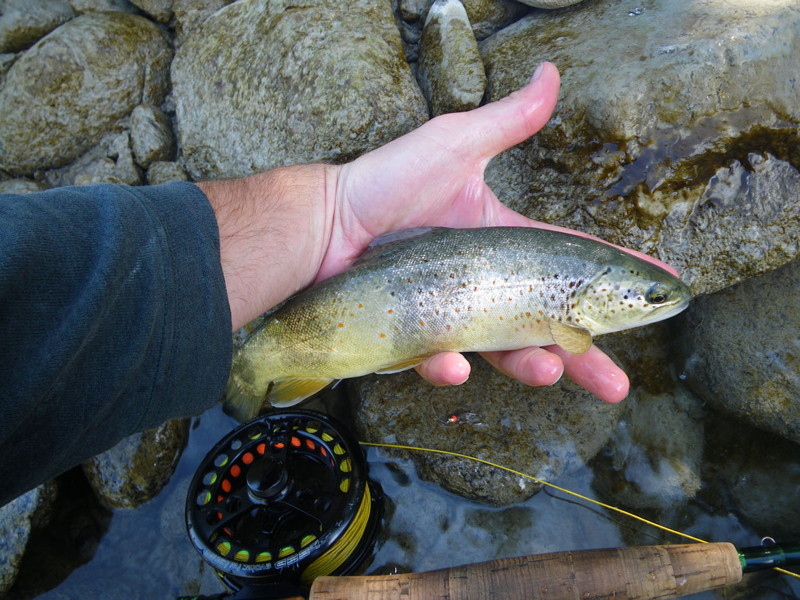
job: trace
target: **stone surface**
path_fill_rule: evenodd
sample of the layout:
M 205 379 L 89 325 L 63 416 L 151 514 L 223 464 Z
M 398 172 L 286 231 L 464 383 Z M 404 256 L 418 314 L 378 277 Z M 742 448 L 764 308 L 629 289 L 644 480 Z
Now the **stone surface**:
M 159 108 L 151 105 L 138 105 L 131 114 L 130 130 L 132 150 L 137 163 L 145 169 L 154 161 L 165 161 L 173 158 L 175 146 L 171 128 L 168 118 Z
M 757 427 L 800 443 L 800 340 L 800 260 L 767 274 L 754 278 L 712 295 L 695 299 L 681 320 L 685 378 L 688 384 L 710 404 Z
M 74 11 L 78 14 L 83 14 L 95 12 L 121 12 L 134 13 L 138 12 L 137 7 L 128 0 L 69 0 Z
M 0 53 L 9 53 L 18 52 L 27 48 L 51 31 L 75 16 L 70 4 L 65 0 L 1 0 L 0 5 Z
M 38 487 L 17 498 L 4 506 L 0 507 L 0 594 L 4 594 L 9 591 L 16 579 L 21 561 L 33 528 L 40 527 L 46 523 L 56 495 L 57 485 L 51 482 Z
M 128 437 L 106 452 L 91 459 L 84 464 L 83 468 L 89 482 L 102 504 L 109 508 L 134 508 L 151 499 L 161 490 L 170 478 L 188 440 L 189 429 L 188 420 L 172 420 L 157 428 L 148 430 Z
M 62 166 L 75 159 L 95 144 L 137 105 L 142 103 L 159 104 L 166 92 L 169 63 L 172 55 L 167 37 L 152 23 L 144 18 L 123 13 L 93 13 L 69 21 L 38 42 L 11 66 L 0 94 L 0 168 L 18 175 L 26 175 L 36 170 Z
M 465 10 L 460 0 L 436 0 L 430 8 L 424 27 L 420 45 L 418 79 L 421 88 L 429 104 L 432 117 L 445 113 L 469 110 L 478 106 L 483 96 L 486 85 L 486 75 L 475 37 Z
M 172 8 L 175 20 L 175 29 L 177 37 L 177 45 L 181 45 L 184 39 L 210 16 L 233 1 L 234 0 L 172 0 Z
M 163 23 L 168 23 L 173 13 L 172 8 L 173 0 L 131 0 L 133 4 L 157 21 Z
M 471 357 L 472 373 L 466 384 L 454 387 L 435 387 L 423 381 L 412 371 L 390 376 L 373 375 L 353 381 L 357 427 L 362 440 L 373 442 L 387 442 L 427 447 L 464 453 L 501 464 L 548 481 L 579 466 L 594 456 L 605 443 L 621 413 L 621 406 L 603 403 L 574 384 L 564 381 L 548 388 L 530 388 L 499 373 L 478 357 Z M 452 492 L 476 501 L 500 506 L 522 501 L 540 489 L 539 485 L 527 479 L 469 460 L 427 453 L 413 453 L 411 457 L 417 465 L 421 477 L 436 482 Z M 448 422 L 451 415 L 458 415 L 458 424 Z
M 793 71 L 800 45 L 800 5 L 769 2 L 719 2 L 715 0 L 650 0 L 638 3 L 638 12 L 619 0 L 595 0 L 564 11 L 536 11 L 482 42 L 481 48 L 489 79 L 488 98 L 493 101 L 524 85 L 541 60 L 552 60 L 563 74 L 559 104 L 551 121 L 534 140 L 516 147 L 491 163 L 487 171 L 488 183 L 508 205 L 532 217 L 595 233 L 609 240 L 654 254 L 676 266 L 697 293 L 708 293 L 792 260 L 800 250 L 795 232 L 800 226 L 797 141 L 800 118 L 797 80 L 784 75 Z M 771 241 L 753 245 L 755 223 Z M 719 37 L 721 22 L 729 35 Z
M 188 171 L 192 179 L 243 175 L 281 165 L 312 161 L 345 161 L 413 129 L 427 119 L 426 105 L 407 64 L 403 61 L 402 44 L 388 4 L 361 1 L 343 4 L 329 0 L 310 0 L 299 4 L 258 0 L 242 0 L 224 8 L 205 21 L 179 49 L 171 70 L 179 141 Z
M 482 40 L 514 22 L 529 12 L 530 8 L 514 0 L 461 0 L 467 12 L 476 39 Z
M 696 496 L 701 487 L 704 432 L 702 417 L 702 402 L 684 387 L 677 387 L 674 391 L 656 395 L 640 391 L 625 400 L 625 415 L 616 426 L 609 443 L 593 462 L 596 475 L 592 486 L 606 499 L 636 509 L 667 509 L 687 502 Z
M 19 178 L 0 181 L 0 194 L 6 193 L 21 194 L 37 192 L 47 189 L 47 186 L 39 182 L 24 178 Z
M 177 181 L 187 181 L 188 177 L 183 167 L 178 162 L 162 161 L 157 161 L 152 163 L 147 171 L 147 180 L 150 185 L 155 185 Z
M 590 0 L 517 0 L 520 2 L 533 7 L 547 9 L 556 9 L 571 6 L 583 2 L 587 2 Z
M 67 177 L 71 184 L 78 185 L 88 185 L 100 183 L 112 183 L 130 185 L 138 185 L 143 183 L 142 174 L 135 162 L 132 151 L 130 136 L 127 130 L 113 136 L 109 136 L 107 144 L 102 143 L 66 169 Z

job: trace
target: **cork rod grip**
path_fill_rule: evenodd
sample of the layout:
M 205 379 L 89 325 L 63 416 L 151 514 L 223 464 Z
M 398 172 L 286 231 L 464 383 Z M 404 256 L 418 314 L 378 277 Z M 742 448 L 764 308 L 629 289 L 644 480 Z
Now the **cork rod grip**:
M 613 598 L 617 600 L 639 600 L 675 598 L 739 582 L 743 573 L 736 548 L 728 543 L 653 546 L 562 552 L 497 560 L 428 572 L 377 576 L 319 577 L 312 585 L 309 600 L 475 600 L 495 598 L 510 600 L 595 600 Z

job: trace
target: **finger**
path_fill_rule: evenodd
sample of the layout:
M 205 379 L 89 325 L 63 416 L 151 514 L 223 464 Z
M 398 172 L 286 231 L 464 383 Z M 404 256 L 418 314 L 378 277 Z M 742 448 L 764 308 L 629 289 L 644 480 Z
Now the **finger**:
M 552 63 L 544 62 L 539 65 L 530 82 L 524 87 L 497 101 L 490 103 L 464 114 L 470 121 L 464 126 L 474 143 L 473 147 L 486 162 L 494 156 L 534 135 L 546 124 L 556 105 L 560 83 L 560 77 L 557 69 Z
M 625 372 L 597 347 L 593 345 L 588 351 L 582 354 L 572 354 L 557 346 L 547 346 L 548 351 L 559 356 L 563 362 L 565 373 L 569 378 L 602 400 L 611 403 L 618 403 L 627 396 L 629 389 L 629 381 Z
M 470 364 L 462 354 L 455 352 L 441 352 L 429 358 L 415 368 L 419 375 L 434 385 L 440 386 L 449 385 L 459 385 L 463 383 L 468 379 L 471 368 Z
M 486 352 L 480 353 L 490 364 L 503 373 L 528 385 L 535 386 L 545 386 L 555 384 L 560 378 L 565 369 L 560 357 L 540 347 L 529 347 L 518 350 L 499 352 Z

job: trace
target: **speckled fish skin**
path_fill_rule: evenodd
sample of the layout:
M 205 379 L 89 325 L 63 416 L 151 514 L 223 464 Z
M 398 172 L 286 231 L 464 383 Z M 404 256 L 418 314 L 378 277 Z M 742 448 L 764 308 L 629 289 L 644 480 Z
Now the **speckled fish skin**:
M 687 286 L 665 270 L 604 243 L 577 236 L 536 228 L 499 227 L 476 229 L 430 228 L 392 234 L 369 249 L 351 269 L 328 279 L 290 299 L 264 322 L 235 354 L 231 382 L 239 397 L 234 403 L 263 404 L 265 397 L 276 405 L 292 405 L 333 380 L 409 368 L 435 352 L 507 350 L 554 343 L 560 332 L 559 343 L 570 351 L 585 351 L 589 346 L 570 348 L 573 333 L 578 338 L 612 332 L 666 319 L 686 308 L 691 295 Z M 310 380 L 313 384 L 280 389 L 283 384 Z M 260 411 L 255 405 L 244 412 Z

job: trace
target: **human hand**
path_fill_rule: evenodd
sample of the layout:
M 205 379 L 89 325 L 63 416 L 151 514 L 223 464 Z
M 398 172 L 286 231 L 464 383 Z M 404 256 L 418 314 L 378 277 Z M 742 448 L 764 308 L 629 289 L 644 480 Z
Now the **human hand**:
M 436 225 L 461 228 L 495 226 L 525 226 L 567 230 L 528 219 L 504 206 L 484 182 L 484 170 L 492 157 L 539 131 L 549 118 L 556 104 L 559 82 L 558 70 L 550 63 L 543 63 L 527 86 L 503 99 L 468 112 L 441 115 L 408 134 L 337 169 L 336 175 L 334 221 L 329 244 L 316 279 L 321 280 L 347 268 L 375 238 L 385 233 L 411 227 Z M 529 385 L 551 385 L 564 374 L 608 403 L 620 401 L 628 394 L 629 382 L 627 376 L 612 360 L 595 346 L 583 355 L 569 354 L 555 345 L 544 348 L 531 347 L 513 351 L 482 353 L 483 357 L 502 372 Z M 470 365 L 460 353 L 448 352 L 434 355 L 416 368 L 426 380 L 439 385 L 463 383 L 469 375 Z

